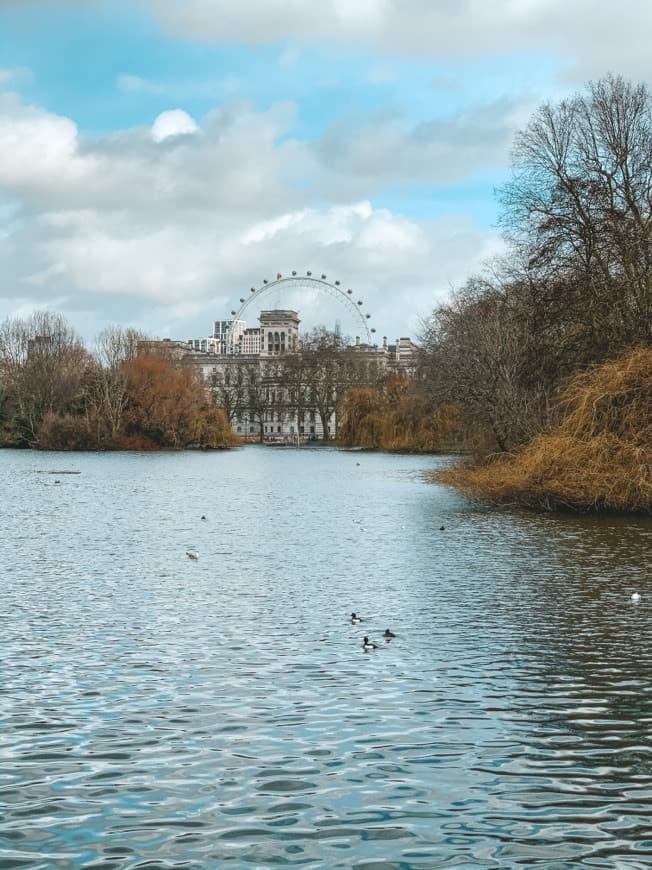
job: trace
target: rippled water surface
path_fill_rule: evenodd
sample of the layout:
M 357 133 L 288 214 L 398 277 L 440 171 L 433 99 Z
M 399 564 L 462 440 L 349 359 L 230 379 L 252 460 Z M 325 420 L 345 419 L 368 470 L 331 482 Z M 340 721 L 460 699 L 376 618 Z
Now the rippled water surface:
M 652 531 L 649 520 L 544 516 L 479 509 L 425 479 L 426 472 L 447 460 L 319 450 L 280 450 L 253 447 L 228 453 L 135 455 L 0 452 L 2 727 L 5 785 L 0 866 L 40 868 L 241 868 L 287 866 L 343 868 L 643 868 L 652 867 L 652 580 L 649 573 Z M 365 633 L 380 645 L 375 651 L 361 649 Z M 362 625 L 350 625 L 351 610 L 366 617 Z M 381 639 L 387 626 L 398 635 L 391 643 Z

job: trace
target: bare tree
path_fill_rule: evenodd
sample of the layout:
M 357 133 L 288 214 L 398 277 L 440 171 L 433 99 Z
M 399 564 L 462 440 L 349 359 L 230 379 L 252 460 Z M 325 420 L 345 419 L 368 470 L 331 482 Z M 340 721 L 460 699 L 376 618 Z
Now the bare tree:
M 134 329 L 112 325 L 101 331 L 95 339 L 95 354 L 100 366 L 96 366 L 95 375 L 89 388 L 89 399 L 95 410 L 94 418 L 97 424 L 107 428 L 107 437 L 113 442 L 121 428 L 124 412 L 128 403 L 128 377 L 125 364 L 135 359 L 138 354 L 138 345 L 145 337 L 143 333 Z M 97 438 L 101 440 L 101 434 L 98 427 Z
M 628 83 L 619 77 L 610 76 L 589 85 L 588 91 L 556 105 L 544 104 L 516 140 L 513 155 L 514 170 L 512 180 L 502 189 L 503 225 L 527 264 L 527 270 L 536 279 L 561 283 L 578 288 L 582 304 L 569 306 L 569 318 L 573 313 L 591 333 L 591 339 L 607 352 L 636 341 L 650 342 L 652 305 L 652 101 L 645 85 Z
M 365 383 L 366 366 L 362 356 L 353 349 L 343 345 L 339 335 L 322 327 L 318 327 L 305 336 L 299 351 L 281 358 L 281 382 L 287 386 L 287 398 L 293 411 L 301 418 L 306 410 L 316 411 L 320 418 L 324 441 L 331 438 L 330 423 L 346 390 L 353 386 Z
M 257 361 L 244 364 L 244 390 L 243 411 L 248 415 L 250 422 L 258 427 L 260 443 L 264 440 L 265 425 L 275 412 L 280 411 L 281 405 L 280 401 L 279 372 L 276 362 L 268 362 L 262 365 Z
M 210 375 L 209 384 L 214 403 L 224 411 L 230 424 L 240 416 L 246 406 L 247 380 L 245 369 L 237 359 L 230 359 L 219 369 Z
M 551 383 L 547 376 L 544 358 L 538 355 L 537 337 L 521 305 L 520 286 L 500 286 L 481 279 L 472 279 L 450 302 L 437 308 L 426 328 L 423 338 L 427 356 L 428 375 L 426 379 L 432 398 L 439 403 L 457 403 L 465 409 L 470 419 L 477 421 L 492 433 L 497 449 L 508 450 L 530 438 L 549 421 Z
M 19 441 L 30 443 L 36 441 L 38 428 L 45 415 L 55 413 L 79 413 L 83 408 L 85 379 L 91 362 L 90 356 L 77 336 L 61 315 L 46 311 L 38 311 L 26 319 L 6 319 L 0 328 L 0 364 L 5 392 L 10 395 L 14 410 L 14 423 Z
M 634 344 L 650 342 L 652 277 L 652 101 L 645 85 L 633 85 L 610 75 L 569 100 L 542 106 L 514 142 L 512 180 L 501 190 L 502 221 L 511 245 L 507 258 L 489 267 L 484 275 L 471 279 L 450 303 L 437 308 L 425 331 L 428 380 L 434 398 L 460 403 L 469 417 L 480 422 L 492 433 L 497 447 L 505 451 L 527 440 L 554 420 L 556 398 L 566 379 L 579 368 L 598 362 Z

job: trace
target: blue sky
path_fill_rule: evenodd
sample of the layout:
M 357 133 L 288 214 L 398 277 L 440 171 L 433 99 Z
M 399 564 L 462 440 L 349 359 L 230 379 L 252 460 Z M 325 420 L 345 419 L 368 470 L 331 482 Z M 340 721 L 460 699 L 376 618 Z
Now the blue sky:
M 643 0 L 591 4 L 582 0 L 497 0 L 492 5 L 473 0 L 322 0 L 264 0 L 139 0 L 135 2 L 0 0 L 0 307 L 0 315 L 23 316 L 42 306 L 62 311 L 87 339 L 109 322 L 123 322 L 163 336 L 206 335 L 212 320 L 226 315 L 243 290 L 270 275 L 296 268 L 335 273 L 364 292 L 380 334 L 414 334 L 420 318 L 501 249 L 494 189 L 508 177 L 510 144 L 540 102 L 561 97 L 610 70 L 646 82 L 651 76 L 645 34 L 652 31 L 650 6 Z M 325 306 L 304 299 L 305 323 L 334 316 Z

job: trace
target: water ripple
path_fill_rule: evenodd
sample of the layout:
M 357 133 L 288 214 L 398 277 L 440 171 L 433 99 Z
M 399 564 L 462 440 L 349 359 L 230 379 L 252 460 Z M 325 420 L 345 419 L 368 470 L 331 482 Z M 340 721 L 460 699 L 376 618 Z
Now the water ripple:
M 131 868 L 312 867 L 416 870 L 420 868 L 648 868 L 652 863 L 652 586 L 650 580 L 650 521 L 539 516 L 474 509 L 453 493 L 425 482 L 424 471 L 447 460 L 316 451 L 276 451 L 254 448 L 228 454 L 76 455 L 77 474 L 44 488 L 40 472 L 61 466 L 61 455 L 2 451 L 2 540 L 3 642 L 0 719 L 5 775 L 1 867 Z M 365 633 L 377 641 L 379 650 L 362 651 Z M 362 625 L 349 624 L 352 609 L 366 617 Z M 398 634 L 389 644 L 381 639 L 387 626 Z M 197 562 L 185 558 L 190 546 L 201 553 Z

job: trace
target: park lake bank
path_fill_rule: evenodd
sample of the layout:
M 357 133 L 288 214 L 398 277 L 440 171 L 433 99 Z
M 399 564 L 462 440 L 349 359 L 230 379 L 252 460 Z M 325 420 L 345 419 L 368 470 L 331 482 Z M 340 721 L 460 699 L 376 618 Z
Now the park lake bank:
M 437 866 L 522 867 L 537 861 L 566 870 L 580 866 L 641 867 L 650 861 L 652 670 L 650 565 L 652 521 L 644 517 L 576 516 L 495 510 L 471 504 L 451 489 L 428 481 L 453 458 L 334 450 L 274 450 L 253 446 L 229 452 L 67 453 L 5 450 L 0 453 L 4 643 L 4 746 L 8 770 L 2 866 L 133 867 L 147 861 L 162 866 L 366 866 L 421 868 Z M 380 645 L 378 650 L 363 652 L 364 634 Z M 351 625 L 351 610 L 366 618 L 362 625 Z M 381 638 L 388 627 L 398 636 L 389 644 Z
M 582 512 L 614 512 L 652 514 L 652 350 L 641 348 L 619 359 L 578 374 L 569 383 L 559 402 L 562 412 L 559 424 L 535 437 L 514 453 L 500 455 L 478 466 L 457 465 L 436 474 L 434 479 L 454 486 L 471 497 L 478 497 L 490 504 L 525 507 L 548 510 L 572 510 Z
M 475 466 L 468 458 L 472 448 L 482 442 L 482 427 L 467 420 L 458 405 L 445 403 L 433 407 L 415 382 L 392 377 L 377 388 L 350 388 L 340 406 L 341 424 L 336 442 L 325 442 L 303 436 L 267 438 L 267 448 L 328 448 L 333 443 L 342 451 L 380 450 L 398 454 L 441 455 L 454 452 L 458 459 L 433 473 L 433 481 L 453 486 L 470 498 L 501 506 L 594 513 L 652 514 L 652 350 L 640 347 L 618 358 L 575 374 L 558 400 L 557 424 L 533 437 L 515 451 L 489 456 Z M 222 409 L 205 407 L 200 383 L 188 378 L 188 372 L 174 370 L 163 359 L 147 358 L 134 361 L 140 366 L 160 368 L 178 382 L 180 409 L 171 415 L 166 407 L 154 417 L 155 403 L 141 404 L 137 429 L 97 440 L 104 450 L 158 451 L 168 449 L 223 450 L 244 445 L 245 439 L 233 431 Z M 88 449 L 92 426 L 88 417 L 57 416 L 51 413 L 45 416 L 38 439 L 21 443 L 44 451 L 59 446 L 71 451 Z M 184 391 L 190 387 L 190 406 Z
M 159 352 L 138 352 L 140 345 L 129 331 L 118 328 L 109 334 L 124 351 L 112 366 L 103 365 L 78 343 L 60 316 L 45 314 L 32 323 L 6 323 L 2 329 L 22 347 L 30 330 L 47 329 L 48 341 L 31 339 L 33 352 L 5 366 L 8 375 L 0 420 L 0 445 L 45 450 L 99 450 L 224 449 L 255 440 L 281 446 L 320 443 L 414 454 L 472 454 L 477 464 L 448 469 L 438 479 L 489 503 L 562 510 L 652 513 L 652 349 L 639 345 L 598 364 L 581 366 L 549 391 L 534 388 L 536 396 L 512 402 L 514 383 L 503 383 L 502 407 L 484 392 L 484 407 L 464 399 L 463 392 L 446 395 L 432 379 L 438 370 L 416 354 L 413 373 L 383 375 L 365 365 L 355 348 L 341 347 L 336 341 L 303 350 L 280 363 L 258 362 L 219 387 L 216 375 L 202 376 L 190 363 Z M 531 417 L 532 401 L 546 410 Z M 310 384 L 302 367 L 313 365 Z M 431 349 L 431 363 L 436 362 L 438 351 Z

